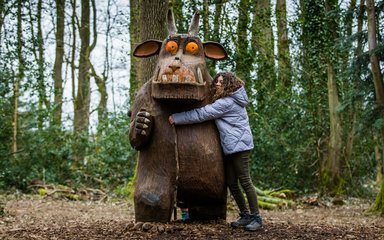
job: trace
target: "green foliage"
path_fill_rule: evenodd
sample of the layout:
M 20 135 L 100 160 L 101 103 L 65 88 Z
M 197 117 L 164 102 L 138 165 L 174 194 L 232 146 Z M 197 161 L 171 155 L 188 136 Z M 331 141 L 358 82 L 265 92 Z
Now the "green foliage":
M 99 179 L 111 189 L 112 189 L 126 182 L 134 173 L 136 160 L 135 159 L 135 154 L 128 141 L 129 118 L 125 114 L 121 113 L 119 114 L 112 114 L 109 118 L 108 122 L 99 123 L 98 128 L 99 134 L 96 135 L 93 141 L 89 144 L 88 149 L 89 154 L 86 158 L 81 170 L 86 174 L 96 179 Z
M 0 188 L 8 190 L 11 186 L 16 189 L 27 190 L 29 185 L 37 183 L 53 183 L 76 186 L 82 184 L 89 186 L 112 189 L 126 182 L 133 174 L 135 163 L 133 157 L 134 153 L 129 144 L 127 134 L 129 123 L 128 117 L 123 114 L 110 115 L 108 122 L 98 124 L 103 129 L 102 134 L 89 141 L 84 140 L 79 142 L 86 146 L 87 152 L 84 162 L 80 163 L 75 162 L 73 158 L 73 144 L 79 144 L 72 133 L 55 127 L 49 127 L 44 129 L 30 128 L 21 132 L 20 140 L 20 152 L 12 156 L 8 156 L 7 161 L 1 161 L 0 180 Z M 34 120 L 28 119 L 23 119 L 26 123 Z

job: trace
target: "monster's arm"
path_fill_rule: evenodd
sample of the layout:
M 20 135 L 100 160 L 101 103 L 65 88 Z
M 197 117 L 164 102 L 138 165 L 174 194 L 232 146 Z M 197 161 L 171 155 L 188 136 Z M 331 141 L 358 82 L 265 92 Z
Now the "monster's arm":
M 137 96 L 131 112 L 131 118 L 129 134 L 129 139 L 132 147 L 138 150 L 142 149 L 147 144 L 150 139 L 152 128 L 153 122 L 153 118 L 150 113 L 146 106 L 148 106 L 150 101 L 146 96 L 145 91 L 140 91 Z
M 174 124 L 178 125 L 185 124 L 201 123 L 202 122 L 219 118 L 224 114 L 230 109 L 232 103 L 232 99 L 218 99 L 218 100 L 214 102 L 203 107 L 184 112 L 172 114 L 172 117 L 174 121 Z

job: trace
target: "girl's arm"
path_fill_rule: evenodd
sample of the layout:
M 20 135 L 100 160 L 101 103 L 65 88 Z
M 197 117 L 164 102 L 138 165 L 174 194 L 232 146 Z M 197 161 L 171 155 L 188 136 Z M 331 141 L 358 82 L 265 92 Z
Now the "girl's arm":
M 231 101 L 229 98 L 225 99 L 221 98 L 223 99 L 219 99 L 211 104 L 209 104 L 203 107 L 184 112 L 172 114 L 169 119 L 170 123 L 173 124 L 177 125 L 188 124 L 198 123 L 219 118 L 225 113 L 229 110 L 230 105 Z

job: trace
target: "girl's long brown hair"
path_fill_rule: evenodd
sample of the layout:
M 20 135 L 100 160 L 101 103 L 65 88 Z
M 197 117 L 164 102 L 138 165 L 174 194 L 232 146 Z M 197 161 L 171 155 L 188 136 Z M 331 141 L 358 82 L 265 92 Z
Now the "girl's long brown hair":
M 225 97 L 229 95 L 237 90 L 246 84 L 232 72 L 220 72 L 216 74 L 212 83 L 212 87 L 214 91 L 213 101 L 214 99 L 214 101 L 220 98 Z M 222 82 L 223 91 L 216 91 L 216 89 L 215 85 L 219 76 L 223 76 L 223 84 Z

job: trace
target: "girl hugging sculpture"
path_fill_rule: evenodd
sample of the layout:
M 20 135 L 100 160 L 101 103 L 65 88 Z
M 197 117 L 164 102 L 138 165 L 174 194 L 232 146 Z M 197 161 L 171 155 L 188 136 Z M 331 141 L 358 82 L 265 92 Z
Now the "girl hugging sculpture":
M 213 79 L 209 74 L 204 57 L 219 60 L 225 59 L 227 54 L 224 48 L 216 42 L 202 42 L 197 35 L 199 22 L 199 13 L 195 14 L 187 34 L 178 34 L 175 25 L 172 12 L 168 10 L 168 37 L 163 41 L 149 40 L 137 46 L 134 52 L 135 57 L 147 57 L 159 54 L 157 66 L 152 78 L 142 86 L 137 95 L 132 110 L 129 138 L 132 146 L 139 151 L 139 158 L 134 196 L 135 214 L 136 221 L 163 222 L 170 221 L 175 201 L 182 202 L 188 207 L 191 219 L 200 220 L 226 219 L 226 189 L 223 156 L 217 129 L 213 121 L 190 125 L 174 126 L 168 123 L 168 118 L 171 114 L 184 111 L 203 106 L 211 102 L 212 96 L 210 88 Z

